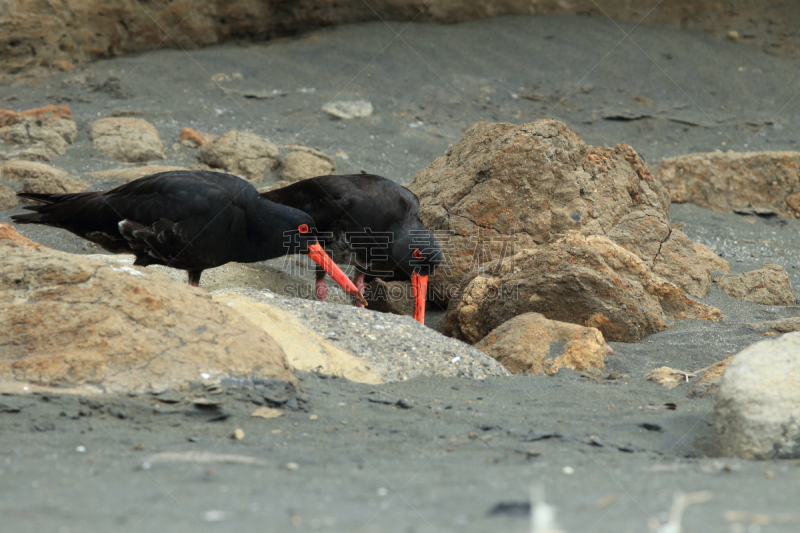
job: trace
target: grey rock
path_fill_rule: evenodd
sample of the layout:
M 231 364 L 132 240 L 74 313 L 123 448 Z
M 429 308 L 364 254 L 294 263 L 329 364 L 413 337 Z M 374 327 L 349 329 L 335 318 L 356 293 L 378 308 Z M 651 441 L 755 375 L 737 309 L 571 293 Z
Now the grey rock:
M 761 459 L 800 457 L 800 333 L 793 332 L 774 340 L 762 341 L 747 348 L 735 356 L 726 369 L 719 385 L 714 412 L 715 450 L 719 455 Z
M 96 149 L 104 154 L 121 161 L 130 162 L 144 162 L 157 159 L 163 159 L 165 156 L 162 144 L 157 129 L 144 119 L 128 117 L 108 117 L 90 123 L 89 135 Z
M 787 306 L 796 304 L 796 299 L 793 293 L 788 275 L 785 269 L 779 265 L 767 264 L 760 269 L 744 273 L 736 276 L 725 276 L 716 279 L 717 283 L 729 296 L 740 299 L 764 305 L 780 305 Z
M 322 107 L 323 111 L 333 117 L 343 119 L 363 118 L 371 115 L 374 110 L 373 106 L 369 101 L 363 100 L 356 100 L 354 101 L 344 101 L 330 102 Z

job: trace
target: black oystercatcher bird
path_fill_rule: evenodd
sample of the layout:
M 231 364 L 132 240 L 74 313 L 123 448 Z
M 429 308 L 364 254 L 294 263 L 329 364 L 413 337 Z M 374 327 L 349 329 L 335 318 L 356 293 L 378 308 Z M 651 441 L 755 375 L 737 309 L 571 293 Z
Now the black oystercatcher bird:
M 313 218 L 303 211 L 264 200 L 250 183 L 233 175 L 204 171 L 171 171 L 144 177 L 106 192 L 90 192 L 66 194 L 17 193 L 21 197 L 42 203 L 25 208 L 36 212 L 11 216 L 16 224 L 42 224 L 64 229 L 99 245 L 109 252 L 136 254 L 134 265 L 145 266 L 153 264 L 164 265 L 187 271 L 190 285 L 198 286 L 202 270 L 233 262 L 256 262 L 296 253 L 306 253 L 349 294 L 364 303 L 358 290 L 318 243 Z
M 319 240 L 337 263 L 354 265 L 356 271 L 353 282 L 363 294 L 364 276 L 402 280 L 411 279 L 415 298 L 415 319 L 424 324 L 425 303 L 428 277 L 441 262 L 442 254 L 439 243 L 429 230 L 424 227 L 419 217 L 419 201 L 415 194 L 391 180 L 377 175 L 361 174 L 357 175 L 326 175 L 300 181 L 282 188 L 262 193 L 262 198 L 304 211 L 316 221 Z M 327 292 L 323 271 L 317 269 L 316 297 L 324 302 Z

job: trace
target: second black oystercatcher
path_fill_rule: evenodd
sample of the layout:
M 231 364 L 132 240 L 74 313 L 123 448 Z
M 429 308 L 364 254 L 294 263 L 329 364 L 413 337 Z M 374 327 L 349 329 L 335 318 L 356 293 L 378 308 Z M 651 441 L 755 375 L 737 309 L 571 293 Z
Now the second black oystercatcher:
M 387 178 L 368 174 L 351 175 L 326 175 L 303 180 L 282 188 L 262 193 L 262 198 L 304 211 L 315 219 L 319 240 L 337 263 L 355 265 L 356 272 L 353 281 L 359 291 L 363 291 L 364 276 L 412 280 L 415 300 L 415 318 L 423 324 L 428 277 L 442 260 L 441 247 L 434 236 L 422 223 L 419 216 L 419 201 L 414 193 Z M 318 269 L 316 286 L 317 298 L 324 301 L 327 291 L 324 280 L 325 273 Z
M 188 271 L 189 284 L 198 286 L 202 271 L 231 262 L 257 262 L 296 253 L 306 253 L 349 294 L 364 303 L 358 290 L 318 243 L 314 219 L 303 211 L 264 200 L 250 183 L 233 175 L 206 171 L 171 171 L 144 177 L 106 192 L 90 192 L 67 194 L 18 193 L 19 197 L 42 202 L 25 208 L 35 212 L 11 216 L 12 221 L 18 224 L 42 224 L 64 229 L 99 245 L 109 252 L 136 255 L 134 265 L 145 266 L 153 264 L 164 265 Z

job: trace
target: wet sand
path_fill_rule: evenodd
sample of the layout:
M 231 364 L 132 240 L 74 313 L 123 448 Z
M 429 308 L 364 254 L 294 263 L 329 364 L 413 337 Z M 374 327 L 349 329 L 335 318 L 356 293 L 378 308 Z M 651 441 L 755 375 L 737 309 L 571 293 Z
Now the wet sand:
M 713 400 L 688 398 L 688 384 L 667 390 L 642 376 L 662 364 L 692 372 L 764 338 L 743 323 L 800 315 L 798 307 L 768 307 L 731 299 L 715 286 L 703 301 L 720 308 L 727 318 L 724 322 L 683 321 L 636 344 L 613 343 L 615 354 L 607 359 L 607 370 L 629 375 L 626 379 L 593 381 L 566 370 L 555 376 L 489 378 L 483 381 L 432 377 L 373 387 L 308 374 L 302 375 L 294 409 L 271 421 L 249 416 L 265 395 L 248 388 L 227 386 L 219 395 L 201 390 L 155 396 L 82 398 L 61 394 L 0 396 L 0 514 L 8 531 L 288 531 L 528 531 L 526 517 L 489 513 L 497 503 L 527 503 L 531 485 L 542 484 L 565 532 L 644 532 L 649 519 L 665 520 L 675 491 L 711 490 L 714 500 L 688 508 L 685 531 L 738 532 L 723 520 L 726 509 L 771 514 L 794 512 L 800 494 L 798 461 L 748 461 L 708 457 Z M 122 166 L 96 153 L 85 133 L 91 120 L 117 112 L 133 113 L 154 123 L 169 148 L 183 126 L 218 135 L 234 128 L 261 134 L 279 144 L 304 143 L 332 155 L 341 149 L 349 159 L 336 158 L 338 172 L 374 172 L 405 183 L 458 140 L 467 127 L 476 120 L 524 122 L 551 116 L 563 121 L 590 145 L 632 144 L 648 161 L 696 151 L 796 149 L 800 118 L 798 61 L 692 33 L 579 17 L 501 18 L 449 26 L 382 24 L 349 25 L 264 44 L 232 44 L 192 52 L 162 51 L 94 63 L 83 72 L 61 73 L 29 86 L 0 85 L 2 106 L 21 109 L 68 102 L 79 128 L 79 141 L 51 162 L 103 190 L 117 183 L 92 180 L 85 173 Z M 736 274 L 773 262 L 785 267 L 795 288 L 800 281 L 800 221 L 716 213 L 692 205 L 672 205 L 672 222 L 685 222 L 685 233 L 722 254 Z M 364 120 L 336 121 L 319 111 L 324 102 L 358 98 L 371 100 L 376 112 Z M 82 241 L 62 232 L 25 225 L 20 232 L 57 249 L 87 254 Z M 88 90 L 111 76 L 118 76 L 130 99 Z M 194 150 L 178 146 L 162 164 L 195 164 Z M 153 453 L 200 451 L 186 462 L 156 463 Z M 221 400 L 217 409 L 199 409 L 185 399 L 196 396 Z M 236 454 L 257 462 L 218 462 L 207 462 L 221 454 Z M 642 405 L 675 402 L 676 411 L 645 411 Z M 269 99 L 243 98 L 241 91 L 278 91 Z M 798 531 L 795 523 L 762 527 L 764 532 Z M 213 82 L 212 75 L 238 73 L 243 79 Z M 242 441 L 228 438 L 237 426 L 246 432 Z M 87 75 L 86 84 L 63 83 Z

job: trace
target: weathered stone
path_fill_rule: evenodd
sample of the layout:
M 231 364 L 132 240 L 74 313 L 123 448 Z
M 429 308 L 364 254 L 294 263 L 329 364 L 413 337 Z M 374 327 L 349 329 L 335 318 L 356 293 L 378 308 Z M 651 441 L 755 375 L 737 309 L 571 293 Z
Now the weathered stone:
M 8 143 L 26 145 L 30 144 L 44 146 L 49 150 L 59 155 L 65 155 L 66 147 L 77 139 L 77 127 L 71 116 L 71 112 L 68 106 L 57 106 L 51 105 L 46 107 L 28 110 L 17 113 L 9 110 L 0 110 L 0 140 Z
M 663 159 L 659 164 L 656 174 L 669 191 L 672 201 L 677 203 L 690 202 L 719 211 L 729 211 L 739 208 L 770 208 L 786 217 L 800 218 L 800 152 L 780 151 L 762 152 L 717 152 L 693 154 Z
M 491 261 L 512 255 L 521 249 L 532 249 L 546 244 L 567 231 L 578 231 L 585 235 L 605 235 L 636 255 L 650 267 L 660 265 L 661 275 L 697 296 L 703 296 L 710 286 L 709 265 L 698 257 L 689 240 L 676 233 L 670 241 L 668 193 L 652 176 L 644 163 L 630 146 L 622 144 L 613 149 L 588 147 L 563 124 L 554 120 L 542 120 L 523 125 L 476 123 L 467 131 L 458 144 L 449 148 L 447 153 L 417 175 L 408 188 L 419 196 L 421 218 L 426 227 L 436 231 L 444 250 L 444 263 L 429 280 L 432 299 L 443 303 L 458 295 L 467 278 Z M 669 252 L 667 257 L 659 258 L 661 251 Z
M 233 130 L 226 133 L 213 141 L 202 146 L 197 153 L 198 160 L 216 169 L 221 169 L 232 174 L 236 174 L 256 183 L 264 181 L 264 172 L 276 169 L 280 163 L 278 146 L 266 139 L 261 138 L 251 133 Z
M 800 331 L 800 317 L 791 317 L 789 318 L 785 318 L 762 322 L 745 324 L 745 327 L 750 328 L 763 333 L 773 332 L 776 333 L 787 333 L 796 331 Z
M 15 112 L 10 110 L 0 110 L 0 127 L 5 127 L 9 126 L 32 119 L 41 120 L 46 120 L 54 118 L 59 118 L 72 120 L 71 110 L 68 105 L 56 106 L 51 104 L 45 107 L 32 109 L 19 112 Z
M 623 248 L 605 236 L 584 236 L 572 231 L 547 245 L 531 250 L 524 250 L 513 256 L 487 265 L 482 272 L 469 280 L 459 300 L 450 303 L 442 328 L 443 332 L 469 343 L 477 342 L 502 323 L 522 313 L 537 312 L 552 320 L 599 328 L 606 340 L 632 342 L 646 335 L 666 329 L 671 318 L 697 318 L 718 321 L 721 317 L 719 310 L 690 299 L 679 287 L 652 272 L 637 255 Z
M 316 372 L 344 377 L 352 381 L 375 384 L 384 382 L 378 374 L 353 355 L 331 344 L 301 324 L 297 318 L 281 310 L 262 302 L 254 302 L 237 293 L 225 292 L 213 295 L 213 300 L 230 307 L 261 328 L 280 344 L 287 357 L 290 364 L 297 370 Z
M 703 255 L 697 253 L 697 246 L 680 230 L 672 229 L 667 237 L 661 244 L 660 249 L 655 257 L 653 268 L 654 273 L 673 282 L 692 296 L 699 298 L 705 296 L 711 287 L 711 270 L 718 269 L 721 259 L 716 257 L 709 249 L 703 250 Z
M 206 292 L 144 268 L 112 265 L 49 249 L 21 237 L 8 224 L 0 224 L 0 237 L 11 237 L 0 241 L 0 334 L 0 378 L 44 385 L 54 384 L 100 388 L 107 391 L 134 391 L 161 390 L 191 381 L 220 378 L 293 380 L 284 352 L 268 334 L 237 313 L 212 301 Z
M 365 286 L 364 296 L 368 303 L 369 309 L 373 311 L 384 312 L 400 315 L 413 316 L 415 303 L 414 299 L 412 286 L 410 282 L 402 281 L 391 281 L 387 282 L 380 279 L 376 279 Z
M 761 269 L 744 273 L 736 276 L 725 276 L 716 279 L 717 284 L 730 296 L 736 298 L 764 305 L 796 305 L 796 299 L 793 293 L 788 275 L 784 268 L 778 265 L 766 264 Z
M 156 128 L 144 119 L 129 117 L 108 117 L 92 122 L 89 129 L 89 136 L 97 150 L 115 159 L 126 162 L 144 162 L 165 157 L 162 143 Z
M 708 266 L 712 271 L 715 270 L 721 271 L 724 273 L 730 274 L 730 266 L 728 261 L 721 258 L 709 247 L 699 242 L 694 242 L 693 244 L 695 252 L 700 260 Z
M 723 374 L 729 363 L 734 359 L 733 355 L 698 372 L 698 374 L 702 374 L 698 381 L 690 388 L 689 396 L 703 398 L 716 395 Z
M 46 147 L 42 145 L 35 145 L 30 147 L 11 151 L 5 154 L 0 153 L 0 160 L 12 160 L 17 159 L 31 161 L 50 162 L 52 159 Z
M 0 210 L 10 209 L 16 207 L 19 203 L 15 193 L 12 189 L 4 185 L 0 184 Z
M 644 376 L 646 380 L 656 382 L 670 389 L 684 383 L 688 383 L 689 377 L 693 377 L 694 375 L 687 372 L 665 366 L 663 366 L 647 372 Z
M 732 456 L 750 459 L 800 458 L 800 356 L 800 332 L 787 334 L 777 339 L 761 341 L 736 354 L 725 370 L 719 384 L 714 413 L 715 449 L 720 456 Z
M 333 158 L 317 150 L 305 147 L 293 146 L 290 153 L 283 158 L 280 179 L 283 181 L 294 182 L 313 177 L 332 174 L 336 171 L 336 166 Z
M 354 101 L 338 101 L 325 104 L 322 108 L 324 112 L 333 117 L 347 120 L 355 118 L 363 118 L 371 115 L 374 110 L 373 106 L 368 100 L 356 100 Z
M 190 128 L 186 127 L 181 130 L 178 142 L 183 145 L 193 148 L 197 148 L 204 145 L 208 142 L 204 135 Z
M 156 165 L 148 165 L 140 167 L 132 167 L 91 172 L 87 174 L 95 179 L 108 180 L 121 180 L 124 184 L 143 177 L 162 172 L 182 170 L 188 170 L 187 167 Z
M 614 353 L 612 348 L 606 343 L 601 332 L 595 328 L 589 328 L 573 324 L 549 320 L 539 313 L 526 313 L 501 324 L 474 346 L 499 361 L 506 368 L 514 374 L 556 374 L 560 368 L 569 368 L 580 371 L 590 368 L 604 370 L 604 356 Z
M 82 192 L 88 188 L 89 183 L 70 176 L 66 171 L 43 163 L 17 160 L 0 163 L 0 179 L 22 183 L 22 192 L 39 193 L 65 193 Z

